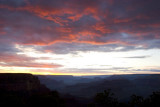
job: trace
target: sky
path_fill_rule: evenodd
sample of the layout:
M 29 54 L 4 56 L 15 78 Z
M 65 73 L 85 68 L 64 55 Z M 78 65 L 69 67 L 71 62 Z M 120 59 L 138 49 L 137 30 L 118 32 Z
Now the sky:
M 160 0 L 0 0 L 0 73 L 27 73 L 47 75 L 101 75 L 124 74 L 156 74 L 160 73 Z

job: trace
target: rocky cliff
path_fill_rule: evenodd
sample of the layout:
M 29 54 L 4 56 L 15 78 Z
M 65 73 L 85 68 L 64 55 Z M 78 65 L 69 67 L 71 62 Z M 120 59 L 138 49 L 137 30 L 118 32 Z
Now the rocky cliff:
M 40 81 L 39 81 L 38 77 L 34 76 L 31 74 L 13 73 L 15 74 L 11 73 L 1 73 L 0 76 L 0 90 L 11 91 L 37 91 L 44 90 L 48 90 L 45 86 L 41 85 Z

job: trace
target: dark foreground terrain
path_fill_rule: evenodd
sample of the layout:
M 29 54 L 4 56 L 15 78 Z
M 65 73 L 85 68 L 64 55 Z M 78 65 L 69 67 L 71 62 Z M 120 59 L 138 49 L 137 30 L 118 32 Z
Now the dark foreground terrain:
M 36 76 L 29 74 L 0 74 L 0 105 L 3 107 L 13 106 L 26 107 L 40 106 L 51 107 L 160 107 L 160 75 L 124 75 L 102 76 L 79 77 L 67 76 Z

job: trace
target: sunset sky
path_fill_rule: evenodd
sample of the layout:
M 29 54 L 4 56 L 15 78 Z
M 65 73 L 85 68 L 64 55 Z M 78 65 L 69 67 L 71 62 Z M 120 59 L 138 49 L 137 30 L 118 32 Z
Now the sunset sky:
M 99 75 L 122 74 L 137 74 L 160 73 L 160 0 L 0 0 L 0 73 L 23 73 L 61 75 Z

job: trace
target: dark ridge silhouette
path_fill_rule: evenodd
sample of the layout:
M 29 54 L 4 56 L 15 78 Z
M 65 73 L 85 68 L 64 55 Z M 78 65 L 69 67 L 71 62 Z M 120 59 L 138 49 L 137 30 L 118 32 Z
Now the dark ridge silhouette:
M 30 74 L 21 74 L 17 73 L 17 74 L 6 73 L 2 73 L 1 75 L 0 73 L 0 104 L 2 107 L 15 106 L 21 107 L 25 107 L 46 106 L 63 107 L 64 101 L 59 97 L 59 93 L 56 91 L 51 91 L 43 85 L 40 82 L 38 78 L 39 77 L 34 76 Z
M 49 91 L 49 89 L 45 87 L 45 86 L 41 84 L 38 78 L 38 77 L 32 75 L 32 74 L 16 73 L 1 73 L 0 76 L 0 88 L 1 90 L 12 91 Z

